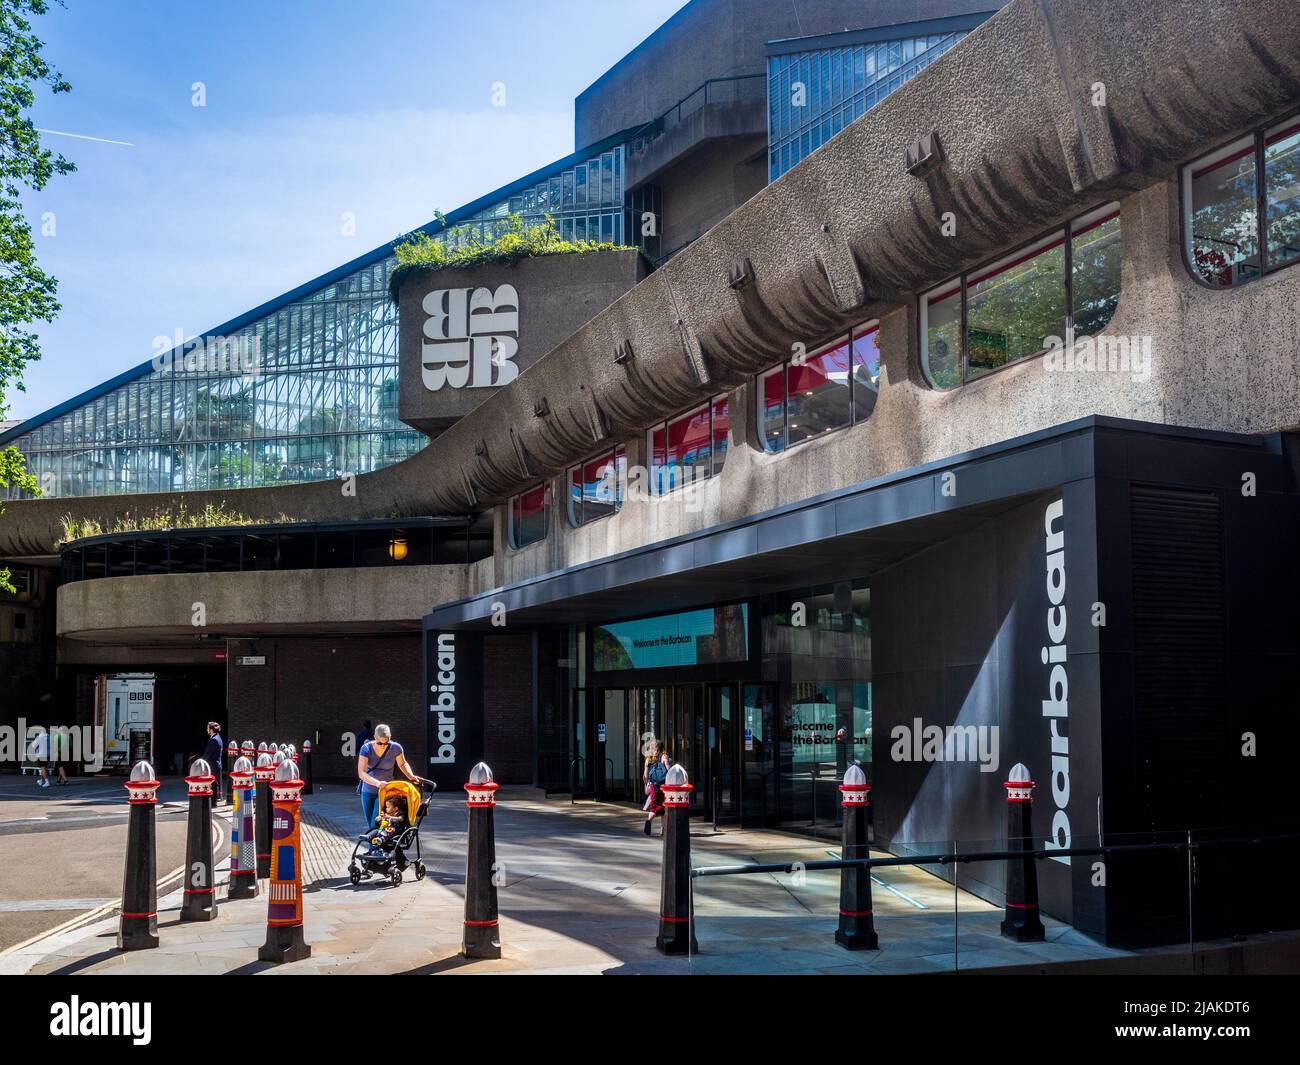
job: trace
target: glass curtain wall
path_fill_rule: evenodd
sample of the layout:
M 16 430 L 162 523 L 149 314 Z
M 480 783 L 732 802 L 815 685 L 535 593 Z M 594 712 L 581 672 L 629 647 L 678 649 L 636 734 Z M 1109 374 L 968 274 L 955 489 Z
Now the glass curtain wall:
M 318 480 L 373 471 L 415 455 L 428 438 L 397 421 L 397 315 L 386 290 L 393 259 L 385 257 L 222 338 L 210 338 L 141 376 L 13 440 L 47 496 L 79 496 L 235 488 Z
M 492 239 L 509 215 L 519 215 L 526 224 L 540 224 L 548 213 L 553 217 L 561 238 L 569 240 L 587 240 L 624 244 L 623 146 L 619 145 L 520 191 L 496 204 L 452 225 L 448 241 L 452 246 L 465 242 L 473 234 L 485 241 Z
M 769 180 L 775 180 L 888 95 L 944 54 L 969 31 L 907 37 L 889 41 L 769 56 L 768 73 L 769 125 Z

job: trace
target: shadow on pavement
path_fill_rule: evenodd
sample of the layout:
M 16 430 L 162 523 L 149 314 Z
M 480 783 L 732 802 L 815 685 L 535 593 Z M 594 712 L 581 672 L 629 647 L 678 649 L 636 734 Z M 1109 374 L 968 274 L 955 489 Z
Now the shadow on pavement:
M 48 975 L 71 975 L 123 954 L 117 948 L 102 951 L 74 961 L 53 971 Z
M 467 959 L 460 955 L 454 955 L 445 959 L 400 972 L 393 975 L 434 975 L 453 971 L 470 965 L 477 964 L 476 960 Z

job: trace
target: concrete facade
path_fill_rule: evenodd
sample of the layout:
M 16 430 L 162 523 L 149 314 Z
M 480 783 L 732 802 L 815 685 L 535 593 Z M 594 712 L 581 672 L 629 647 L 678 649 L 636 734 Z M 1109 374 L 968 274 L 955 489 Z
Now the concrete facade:
M 1094 412 L 1231 431 L 1264 432 L 1300 424 L 1300 409 L 1287 388 L 1300 282 L 1286 270 L 1242 287 L 1209 293 L 1189 276 L 1179 253 L 1177 166 L 1295 104 L 1300 52 L 1282 5 L 1263 0 L 1197 13 L 1209 32 L 1198 43 L 1198 62 L 1239 73 L 1209 101 L 1193 81 L 1151 76 L 1182 62 L 1183 7 L 1034 3 L 1017 0 L 957 45 L 948 55 L 728 217 L 553 349 L 510 388 L 491 396 L 440 437 L 439 447 L 359 480 L 356 497 L 342 499 L 330 483 L 191 494 L 196 504 L 212 498 L 251 515 L 341 518 L 480 510 L 599 449 L 718 391 L 736 389 L 799 343 L 812 345 L 866 318 L 881 319 L 886 367 L 880 402 L 865 432 L 872 470 L 900 469 L 1008 435 Z M 1043 374 L 1034 359 L 947 394 L 929 389 L 919 367 L 915 329 L 916 294 L 1099 203 L 1118 198 L 1123 208 L 1124 284 L 1112 331 L 1155 337 L 1155 371 L 1146 383 Z M 172 502 L 172 496 L 23 501 L 0 518 L 0 551 L 16 555 L 49 554 L 65 513 L 106 518 Z M 920 131 L 939 129 L 945 161 L 923 180 L 907 174 L 901 156 Z M 1257 337 L 1254 358 L 1204 363 L 1204 343 Z M 1106 84 L 1108 108 L 1079 108 L 1080 85 Z M 737 292 L 728 285 L 729 269 L 747 258 L 756 280 Z M 776 459 L 755 455 L 753 462 L 810 463 L 807 447 Z M 951 209 L 961 220 L 955 236 L 943 235 L 941 215 Z M 773 503 L 783 488 L 773 481 L 758 490 Z M 621 345 L 635 352 L 630 361 L 614 362 Z M 544 400 L 550 417 L 533 414 Z
M 435 322 L 423 305 L 432 292 L 462 290 L 472 297 L 483 289 L 493 302 L 513 289 L 518 306 L 501 304 L 501 312 L 515 315 L 516 332 L 501 334 L 518 345 L 509 362 L 520 373 L 646 276 L 646 264 L 638 251 L 630 250 L 546 256 L 466 270 L 426 270 L 404 277 L 399 293 L 399 419 L 434 436 L 467 414 L 497 389 L 495 382 L 510 371 L 494 365 L 490 385 L 475 383 L 469 338 L 454 347 L 465 351 L 463 367 L 471 376 L 467 386 L 456 387 L 449 381 L 432 390 L 425 378 L 422 356 L 427 345 L 426 325 L 440 338 L 458 327 L 442 319 L 449 297 L 444 295 Z M 474 318 L 493 313 L 468 314 L 468 328 L 475 330 Z M 431 354 L 444 350 L 435 342 L 427 346 Z M 445 374 L 445 364 L 431 364 Z M 458 353 L 455 364 L 463 365 Z
M 793 5 L 779 0 L 694 0 L 675 14 L 633 52 L 618 62 L 578 96 L 575 107 L 575 140 L 579 147 L 640 123 L 667 110 L 708 79 L 760 73 L 765 72 L 765 44 L 770 41 L 996 10 L 1006 0 L 886 0 L 868 5 L 846 5 L 830 0 L 814 0 Z
M 357 479 L 355 496 L 326 483 L 192 495 L 256 517 L 310 519 L 492 513 L 493 556 L 463 567 L 113 577 L 60 588 L 57 623 L 71 663 L 126 663 L 131 657 L 71 647 L 186 643 L 194 602 L 206 603 L 209 629 L 234 648 L 274 646 L 278 666 L 228 676 L 232 728 L 267 719 L 328 736 L 386 716 L 428 758 L 426 693 L 439 687 L 417 632 L 472 631 L 474 692 L 454 691 L 457 714 L 481 718 L 481 752 L 510 780 L 563 780 L 579 759 L 573 731 L 577 688 L 593 687 L 583 641 L 594 622 L 737 600 L 810 584 L 871 577 L 879 606 L 877 720 L 900 721 L 915 703 L 951 716 L 969 700 L 988 721 L 1021 722 L 1042 633 L 1005 635 L 1016 609 L 1040 618 L 1041 507 L 1070 486 L 1071 542 L 1084 541 L 1070 609 L 1079 700 L 1097 711 L 1076 736 L 1099 752 L 1088 798 L 1130 791 L 1142 727 L 1180 727 L 1159 697 L 1131 697 L 1142 681 L 1132 521 L 1143 485 L 1214 506 L 1214 541 L 1286 553 L 1268 523 L 1294 531 L 1300 394 L 1293 383 L 1300 344 L 1300 266 L 1221 290 L 1197 282 L 1184 261 L 1181 168 L 1230 140 L 1300 111 L 1300 26 L 1283 0 L 1115 5 L 1097 0 L 1013 0 L 934 64 L 770 185 L 751 107 L 704 109 L 628 163 L 664 191 L 665 247 L 685 249 L 649 275 L 638 253 L 570 257 L 408 279 L 400 292 L 403 418 L 438 436 L 435 444 L 402 464 Z M 1089 210 L 1112 201 L 1120 208 L 1121 274 L 1118 307 L 1101 335 L 1150 343 L 1150 373 L 1061 371 L 1032 356 L 945 392 L 928 382 L 920 361 L 920 295 L 960 274 L 997 260 Z M 695 0 L 578 99 L 579 144 L 629 126 L 670 87 L 761 69 L 766 40 L 843 29 L 844 7 Z M 546 292 L 519 378 L 481 397 L 421 393 L 422 300 L 430 288 L 516 283 L 525 317 L 534 285 Z M 774 454 L 760 440 L 758 374 L 870 320 L 880 323 L 879 389 L 867 419 Z M 659 497 L 634 480 L 620 511 L 576 528 L 567 518 L 568 469 L 623 446 L 630 470 L 648 467 L 647 429 L 721 393 L 729 398 L 727 461 L 710 479 Z M 1293 659 L 1276 635 L 1295 633 L 1294 611 L 1273 607 L 1254 633 L 1219 623 L 1272 585 L 1261 564 L 1241 557 L 1225 568 L 1226 592 L 1200 611 L 1243 707 L 1199 706 L 1202 719 L 1273 731 L 1270 706 Z M 49 557 L 63 514 L 107 520 L 175 503 L 172 496 L 16 502 L 0 518 L 0 553 Z M 895 769 L 879 826 L 894 832 L 916 811 L 908 843 L 954 831 L 971 782 Z M 510 497 L 545 483 L 554 499 L 546 537 L 517 550 L 508 539 Z M 873 26 L 986 9 L 986 4 L 890 3 L 873 8 Z M 1221 502 L 1248 476 L 1258 479 L 1270 519 Z M 941 145 L 933 167 L 909 174 L 903 153 L 932 131 Z M 1091 898 L 1068 916 L 1093 930 L 1107 927 L 1109 902 Z M 1176 512 L 1168 522 L 1184 535 L 1145 549 L 1178 553 L 1202 528 Z M 1098 602 L 1119 610 L 1113 629 L 1091 633 L 1086 611 Z M 755 659 L 732 681 L 790 686 Z M 994 832 L 998 808 L 982 806 L 962 830 Z M 1100 572 L 1100 557 L 1127 560 L 1126 582 Z M 1038 730 L 1037 762 L 1050 766 L 1055 750 Z M 1169 671 L 1188 671 L 1202 656 L 1184 650 Z M 1216 806 L 1202 796 L 1187 807 L 1212 820 Z M 1074 906 L 1077 878 L 1052 905 Z M 1149 829 L 1176 815 L 1153 805 Z M 998 474 L 980 475 L 998 452 Z

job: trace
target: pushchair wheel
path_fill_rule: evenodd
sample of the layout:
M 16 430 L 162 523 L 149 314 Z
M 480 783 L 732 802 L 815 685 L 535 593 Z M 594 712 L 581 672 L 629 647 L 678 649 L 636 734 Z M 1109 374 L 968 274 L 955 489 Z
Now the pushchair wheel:
M 389 878 L 392 885 L 395 886 L 400 885 L 402 881 L 402 871 L 397 868 L 393 868 L 389 874 Z
M 355 886 L 359 884 L 361 880 L 361 874 L 359 868 L 354 864 L 349 867 L 349 874 L 351 883 Z
M 422 880 L 426 874 L 426 867 L 422 861 L 417 860 L 414 865 L 415 876 L 417 880 Z

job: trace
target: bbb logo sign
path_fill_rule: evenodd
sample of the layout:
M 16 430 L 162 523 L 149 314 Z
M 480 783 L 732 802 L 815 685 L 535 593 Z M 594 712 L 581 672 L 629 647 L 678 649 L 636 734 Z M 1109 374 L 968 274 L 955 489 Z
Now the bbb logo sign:
M 427 316 L 423 327 L 422 380 L 428 390 L 495 387 L 507 384 L 518 376 L 518 366 L 512 361 L 518 351 L 519 321 L 519 297 L 513 285 L 503 284 L 494 291 L 487 287 L 433 290 L 423 298 L 422 307 Z

